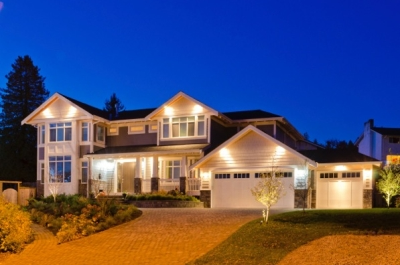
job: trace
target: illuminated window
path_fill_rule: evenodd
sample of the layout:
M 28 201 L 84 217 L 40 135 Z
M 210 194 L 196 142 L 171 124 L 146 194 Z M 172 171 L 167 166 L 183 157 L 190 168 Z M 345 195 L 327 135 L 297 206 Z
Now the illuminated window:
M 157 124 L 150 124 L 149 127 L 149 131 L 150 133 L 157 132 L 158 128 Z
M 143 125 L 136 125 L 132 126 L 129 126 L 129 134 L 137 134 L 144 133 L 145 131 L 145 126 Z
M 50 142 L 54 142 L 71 141 L 72 135 L 72 123 L 70 122 L 66 123 L 51 123 L 50 126 Z
M 215 174 L 215 179 L 230 179 L 230 174 L 228 173 L 218 173 L 220 174 Z
M 118 127 L 111 127 L 109 128 L 108 129 L 108 135 L 118 135 Z
M 50 183 L 59 182 L 71 182 L 71 156 L 50 156 L 49 159 L 49 181 Z
M 187 117 L 165 118 L 163 120 L 163 138 L 179 138 L 192 137 L 205 136 L 205 120 L 204 116 L 189 116 Z
M 278 177 L 291 178 L 293 175 L 293 173 L 291 172 L 275 172 L 275 175 Z M 271 172 L 266 172 L 262 173 L 255 173 L 255 178 L 269 177 L 271 177 Z
M 45 142 L 45 125 L 41 125 L 40 128 L 40 137 L 39 142 L 40 144 L 44 144 Z
M 180 175 L 180 160 L 174 160 L 170 161 L 166 161 L 166 179 L 179 179 Z

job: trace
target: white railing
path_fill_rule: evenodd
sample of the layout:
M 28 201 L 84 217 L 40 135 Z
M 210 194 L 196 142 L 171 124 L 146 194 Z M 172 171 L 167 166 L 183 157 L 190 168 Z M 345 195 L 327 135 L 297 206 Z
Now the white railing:
M 187 191 L 199 191 L 201 186 L 201 179 L 199 178 L 187 178 Z
M 151 191 L 151 179 L 142 179 L 142 193 L 150 193 Z
M 168 191 L 175 190 L 175 189 L 179 190 L 180 184 L 180 180 L 178 179 L 160 179 L 160 190 Z

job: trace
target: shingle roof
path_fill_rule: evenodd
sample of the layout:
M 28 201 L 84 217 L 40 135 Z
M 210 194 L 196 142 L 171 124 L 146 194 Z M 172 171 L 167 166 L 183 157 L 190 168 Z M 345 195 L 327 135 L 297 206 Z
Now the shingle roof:
M 270 118 L 274 118 L 283 117 L 272 113 L 261 110 L 249 110 L 247 111 L 242 111 L 228 112 L 222 113 L 226 116 L 232 120 L 242 120 L 251 119 Z
M 382 135 L 399 136 L 400 134 L 400 128 L 390 128 L 378 127 L 374 127 L 371 129 L 377 132 Z
M 319 163 L 337 163 L 344 162 L 342 163 L 351 162 L 374 162 L 379 160 L 362 154 L 356 151 L 347 150 L 339 149 L 320 149 L 316 150 L 304 150 L 299 152 L 309 158 Z
M 154 145 L 148 146 L 127 146 L 109 147 L 103 148 L 93 153 L 96 154 L 113 154 L 132 153 L 155 152 L 168 151 L 166 152 L 177 151 L 185 151 L 192 150 L 196 149 L 203 150 L 209 145 L 207 144 L 189 144 L 185 145 L 178 145 L 158 146 Z
M 144 118 L 149 114 L 155 110 L 157 108 L 150 108 L 146 109 L 130 110 L 128 110 L 119 112 L 117 117 L 115 118 L 112 119 L 114 120 L 118 120 L 135 119 L 139 119 Z
M 92 106 L 74 99 L 69 97 L 62 94 L 59 95 L 61 95 L 70 101 L 78 106 L 91 114 L 101 117 L 105 119 L 108 119 L 108 115 L 107 112 Z

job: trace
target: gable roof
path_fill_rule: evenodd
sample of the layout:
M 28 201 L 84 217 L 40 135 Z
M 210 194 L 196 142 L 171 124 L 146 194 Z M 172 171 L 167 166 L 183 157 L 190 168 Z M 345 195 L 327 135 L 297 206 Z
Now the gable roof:
M 393 128 L 377 127 L 373 127 L 372 130 L 375 130 L 373 131 L 377 132 L 382 135 L 393 136 L 400 136 L 400 128 Z
M 356 151 L 347 150 L 343 149 L 319 149 L 315 150 L 308 150 L 298 151 L 305 156 L 319 163 L 332 163 L 365 162 L 380 162 L 377 159 L 367 156 Z
M 298 156 L 305 160 L 310 164 L 314 166 L 318 165 L 314 161 L 293 149 L 265 133 L 252 125 L 248 125 L 248 126 L 223 143 L 202 158 L 190 167 L 190 170 L 199 166 L 200 166 L 208 161 L 217 153 L 222 149 L 239 140 L 246 135 L 251 132 L 253 132 L 270 141 L 271 141 L 279 146 L 283 148 L 290 153 L 296 156 Z
M 155 109 L 150 113 L 146 116 L 146 119 L 150 119 L 158 113 L 163 110 L 163 108 L 182 98 L 185 98 L 189 100 L 194 102 L 204 108 L 207 109 L 212 112 L 216 115 L 218 114 L 218 112 L 210 107 L 199 101 L 189 96 L 183 92 L 181 92 L 183 91 L 179 92 L 174 96 L 166 102 L 159 107 Z
M 230 119 L 233 120 L 246 120 L 259 119 L 266 118 L 264 119 L 275 118 L 281 118 L 283 117 L 272 113 L 261 110 L 249 110 L 247 111 L 242 111 L 226 112 L 222 113 Z
M 107 112 L 92 106 L 77 100 L 67 96 L 57 93 L 62 96 L 71 102 L 78 106 L 82 109 L 93 115 L 95 115 L 105 119 L 109 119 L 108 118 Z

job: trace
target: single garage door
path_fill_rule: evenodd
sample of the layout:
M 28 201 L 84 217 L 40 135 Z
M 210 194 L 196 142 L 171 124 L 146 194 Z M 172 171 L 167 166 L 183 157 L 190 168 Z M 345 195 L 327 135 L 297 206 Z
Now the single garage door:
M 361 177 L 356 179 L 319 179 L 317 190 L 317 208 L 347 209 L 356 209 L 363 208 L 363 185 Z
M 258 202 L 252 194 L 251 189 L 255 187 L 259 181 L 255 176 L 254 171 L 253 173 L 245 172 L 216 172 L 213 176 L 212 182 L 211 203 L 211 208 L 265 208 L 262 204 Z M 293 183 L 293 178 L 283 178 L 286 194 L 272 207 L 277 208 L 294 208 L 294 196 L 293 191 L 290 187 L 290 184 Z

